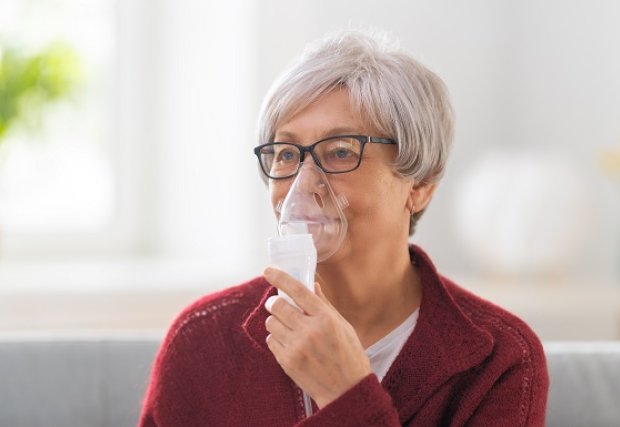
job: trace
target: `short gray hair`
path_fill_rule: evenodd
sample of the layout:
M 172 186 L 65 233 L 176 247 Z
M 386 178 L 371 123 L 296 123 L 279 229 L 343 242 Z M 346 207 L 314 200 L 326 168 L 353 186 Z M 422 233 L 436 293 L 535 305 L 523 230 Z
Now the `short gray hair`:
M 394 138 L 398 143 L 398 154 L 394 164 L 395 170 L 404 177 L 412 179 L 419 183 L 436 183 L 443 175 L 453 139 L 454 119 L 447 89 L 442 80 L 434 73 L 400 49 L 383 34 L 347 30 L 330 35 L 307 46 L 302 54 L 272 86 L 263 103 L 258 123 L 259 143 L 264 144 L 273 140 L 277 126 L 305 108 L 320 97 L 339 87 L 345 87 L 349 92 L 353 106 L 385 137 Z M 414 232 L 415 224 L 423 211 L 413 214 L 410 225 L 410 235 Z

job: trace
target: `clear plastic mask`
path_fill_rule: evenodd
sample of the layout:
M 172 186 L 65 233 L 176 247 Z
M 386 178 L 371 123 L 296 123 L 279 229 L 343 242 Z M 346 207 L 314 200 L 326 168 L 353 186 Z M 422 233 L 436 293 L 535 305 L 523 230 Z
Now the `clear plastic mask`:
M 327 259 L 337 251 L 342 243 L 346 234 L 348 224 L 342 209 L 348 207 L 348 202 L 344 196 L 337 197 L 331 187 L 324 172 L 313 163 L 301 163 L 299 171 L 285 199 L 279 202 L 276 208 L 280 215 L 278 226 L 279 235 L 302 234 L 311 233 L 317 252 L 317 261 L 321 262 Z

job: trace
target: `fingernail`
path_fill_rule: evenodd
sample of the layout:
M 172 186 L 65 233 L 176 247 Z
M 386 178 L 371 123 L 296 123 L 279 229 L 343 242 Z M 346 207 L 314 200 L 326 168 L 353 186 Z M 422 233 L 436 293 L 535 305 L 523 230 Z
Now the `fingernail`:
M 273 269 L 271 267 L 267 267 L 264 271 L 264 273 L 263 273 L 266 278 L 272 275 L 273 273 Z
M 264 305 L 267 311 L 270 313 L 272 312 L 272 307 L 278 297 L 277 295 L 272 295 L 274 296 L 270 296 L 266 301 Z

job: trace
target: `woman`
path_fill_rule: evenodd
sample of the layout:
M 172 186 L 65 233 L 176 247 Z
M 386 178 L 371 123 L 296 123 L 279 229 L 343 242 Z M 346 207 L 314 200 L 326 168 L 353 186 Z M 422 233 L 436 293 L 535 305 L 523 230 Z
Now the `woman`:
M 443 173 L 453 136 L 453 117 L 446 89 L 438 77 L 409 56 L 372 37 L 354 32 L 344 32 L 311 46 L 273 87 L 263 106 L 259 124 L 260 145 L 256 150 L 276 214 L 296 175 L 308 165 L 322 169 L 333 192 L 349 202 L 344 211 L 349 228 L 334 254 L 318 265 L 315 293 L 284 272 L 267 267 L 264 276 L 200 299 L 185 310 L 170 329 L 157 357 L 139 425 L 144 426 L 254 425 L 263 426 L 395 426 L 399 425 L 446 426 L 544 426 L 548 379 L 543 350 L 535 334 L 518 318 L 475 296 L 440 275 L 421 248 L 407 244 Z M 279 289 L 290 296 L 300 309 L 276 295 Z M 334 166 L 347 159 L 353 159 L 348 166 Z M 327 143 L 339 148 L 328 154 Z

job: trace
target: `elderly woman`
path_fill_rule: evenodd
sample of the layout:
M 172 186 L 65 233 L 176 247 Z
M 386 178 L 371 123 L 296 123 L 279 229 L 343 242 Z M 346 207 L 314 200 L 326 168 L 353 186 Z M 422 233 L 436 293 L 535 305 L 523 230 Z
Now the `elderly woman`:
M 285 198 L 297 173 L 309 164 L 322 170 L 333 193 L 349 202 L 343 211 L 349 227 L 333 254 L 317 265 L 315 293 L 281 270 L 266 268 L 264 276 L 200 299 L 186 309 L 173 324 L 157 356 L 141 418 L 140 426 L 386 426 L 409 425 L 432 426 L 544 426 L 548 378 L 543 350 L 535 334 L 520 319 L 470 293 L 440 274 L 422 249 L 408 242 L 444 171 L 453 136 L 453 118 L 446 88 L 438 76 L 404 53 L 370 36 L 355 32 L 343 32 L 312 45 L 275 84 L 262 107 L 257 155 L 278 217 L 280 201 Z M 276 295 L 279 289 L 289 295 L 297 306 Z

